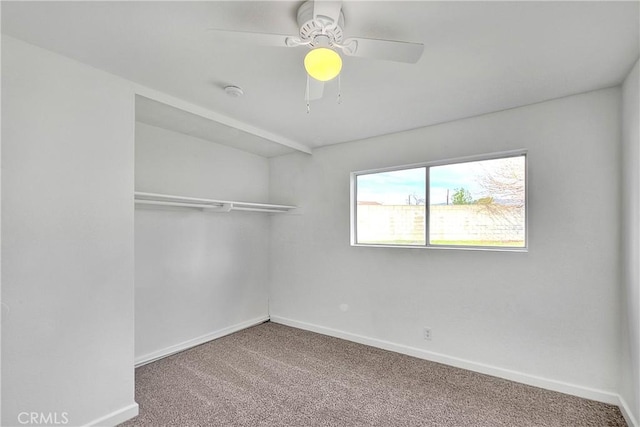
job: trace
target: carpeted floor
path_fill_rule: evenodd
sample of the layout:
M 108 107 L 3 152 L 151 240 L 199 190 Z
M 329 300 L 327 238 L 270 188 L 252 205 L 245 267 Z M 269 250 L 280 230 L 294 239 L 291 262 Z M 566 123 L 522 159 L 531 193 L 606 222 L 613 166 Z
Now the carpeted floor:
M 529 386 L 272 323 L 264 323 L 136 369 L 136 400 L 140 406 L 140 415 L 121 426 L 419 426 L 523 427 L 530 426 L 584 427 L 626 426 L 618 407 Z

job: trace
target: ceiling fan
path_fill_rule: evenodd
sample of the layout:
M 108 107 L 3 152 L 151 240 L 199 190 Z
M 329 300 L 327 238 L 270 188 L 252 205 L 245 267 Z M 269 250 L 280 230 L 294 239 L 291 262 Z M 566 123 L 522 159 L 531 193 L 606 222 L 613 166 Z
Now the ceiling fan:
M 289 35 L 221 30 L 214 29 L 215 34 L 227 40 L 266 46 L 289 47 L 307 46 L 310 50 L 305 57 L 304 64 L 308 74 L 306 94 L 307 108 L 310 100 L 320 99 L 323 94 L 324 82 L 339 77 L 342 66 L 342 61 L 339 52 L 349 56 L 409 63 L 416 63 L 423 53 L 424 45 L 420 43 L 355 37 L 356 38 L 344 38 L 345 19 L 342 10 L 342 1 L 324 0 L 307 0 L 297 10 L 298 35 Z

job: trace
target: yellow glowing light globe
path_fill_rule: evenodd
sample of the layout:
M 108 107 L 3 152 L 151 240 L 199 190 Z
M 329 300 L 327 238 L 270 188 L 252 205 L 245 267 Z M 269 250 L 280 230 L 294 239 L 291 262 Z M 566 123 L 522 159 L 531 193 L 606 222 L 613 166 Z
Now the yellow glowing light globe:
M 328 81 L 336 77 L 340 73 L 342 66 L 342 62 L 341 58 L 337 52 L 328 48 L 320 47 L 312 50 L 305 56 L 304 63 L 305 68 L 308 74 L 313 78 L 320 81 Z

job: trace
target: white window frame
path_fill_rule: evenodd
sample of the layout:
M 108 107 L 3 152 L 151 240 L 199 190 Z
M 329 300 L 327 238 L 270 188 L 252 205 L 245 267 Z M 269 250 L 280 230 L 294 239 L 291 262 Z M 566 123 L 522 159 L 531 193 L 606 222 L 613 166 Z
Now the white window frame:
M 427 249 L 444 249 L 449 250 L 453 249 L 472 250 L 518 252 L 528 252 L 529 236 L 529 196 L 528 173 L 529 175 L 528 152 L 524 149 L 515 150 L 433 161 L 351 172 L 350 177 L 350 196 L 351 200 L 350 221 L 350 238 L 351 246 L 358 247 Z M 431 167 L 478 161 L 500 159 L 524 156 L 525 170 L 524 178 L 525 182 L 524 228 L 524 247 L 485 246 L 445 245 L 430 245 L 430 192 L 429 171 Z M 357 243 L 357 177 L 363 175 L 425 167 L 425 245 L 378 244 Z

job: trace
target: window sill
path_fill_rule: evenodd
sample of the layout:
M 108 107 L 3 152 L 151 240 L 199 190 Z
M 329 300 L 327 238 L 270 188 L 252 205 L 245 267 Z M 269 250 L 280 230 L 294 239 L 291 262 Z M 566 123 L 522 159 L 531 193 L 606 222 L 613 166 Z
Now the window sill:
M 371 244 L 351 243 L 352 247 L 386 248 L 418 249 L 452 250 L 475 251 L 504 252 L 517 252 L 524 253 L 528 252 L 528 247 L 521 248 L 511 247 L 476 246 L 474 247 L 468 246 L 458 246 L 436 245 L 397 245 L 375 244 Z

